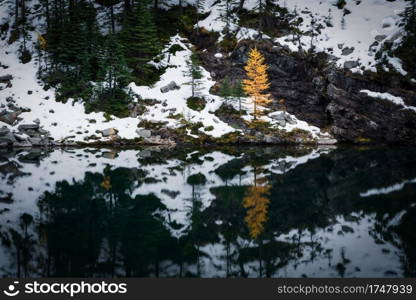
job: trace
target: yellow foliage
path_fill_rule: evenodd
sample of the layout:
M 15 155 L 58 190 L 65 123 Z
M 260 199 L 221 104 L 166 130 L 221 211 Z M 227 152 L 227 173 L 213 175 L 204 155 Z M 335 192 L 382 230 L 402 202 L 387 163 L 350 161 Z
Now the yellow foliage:
M 270 95 L 264 92 L 270 87 L 270 85 L 267 73 L 267 65 L 265 64 L 265 60 L 262 54 L 255 48 L 250 51 L 248 60 L 247 64 L 244 68 L 248 79 L 243 80 L 243 88 L 246 94 L 248 94 L 252 99 L 254 107 L 254 111 L 253 115 L 255 120 L 260 115 L 260 111 L 256 108 L 259 106 L 265 106 L 271 102 Z
M 255 185 L 248 188 L 248 191 L 246 195 L 243 200 L 243 205 L 247 210 L 247 214 L 245 218 L 245 221 L 249 229 L 250 235 L 253 239 L 257 238 L 264 230 L 264 225 L 267 220 L 268 208 L 270 201 L 267 196 L 269 194 L 270 186 L 259 186 Z
M 38 42 L 41 50 L 45 50 L 47 46 L 47 40 L 39 33 L 37 33 L 38 38 Z
M 108 191 L 112 187 L 110 178 L 109 176 L 105 176 L 103 182 L 101 183 L 101 187 L 102 187 L 106 190 Z

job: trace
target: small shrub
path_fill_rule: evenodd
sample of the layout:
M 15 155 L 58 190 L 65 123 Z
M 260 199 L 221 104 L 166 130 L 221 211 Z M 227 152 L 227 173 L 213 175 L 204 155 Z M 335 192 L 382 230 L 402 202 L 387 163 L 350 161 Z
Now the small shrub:
M 226 36 L 220 43 L 219 41 L 219 45 L 224 51 L 225 52 L 229 52 L 233 51 L 237 44 L 237 40 L 235 36 Z
M 202 111 L 205 107 L 206 106 L 206 102 L 204 98 L 196 97 L 191 97 L 187 99 L 187 106 L 191 109 L 198 111 Z
M 178 44 L 174 44 L 169 48 L 168 52 L 173 55 L 177 54 L 175 53 L 178 52 L 185 50 L 183 47 Z
M 339 9 L 343 9 L 345 7 L 346 3 L 346 1 L 344 0 L 337 0 L 336 4 L 334 5 Z
M 22 63 L 25 64 L 31 61 L 32 57 L 31 53 L 26 49 L 24 50 L 23 50 L 20 57 L 19 57 Z

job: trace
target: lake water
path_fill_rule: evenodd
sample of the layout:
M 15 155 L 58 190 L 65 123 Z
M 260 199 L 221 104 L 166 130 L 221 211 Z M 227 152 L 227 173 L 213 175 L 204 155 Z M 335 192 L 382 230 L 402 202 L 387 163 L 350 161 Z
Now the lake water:
M 241 148 L 224 148 L 167 149 L 149 148 L 136 150 L 82 149 L 44 151 L 40 150 L 0 151 L 0 277 L 243 277 L 416 277 L 416 151 L 411 148 L 309 148 L 273 147 Z

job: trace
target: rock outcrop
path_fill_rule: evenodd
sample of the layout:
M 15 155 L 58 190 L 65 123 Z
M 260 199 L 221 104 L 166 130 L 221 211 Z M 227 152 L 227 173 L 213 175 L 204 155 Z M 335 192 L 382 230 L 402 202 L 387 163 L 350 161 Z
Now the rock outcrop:
M 229 57 L 222 59 L 220 64 L 215 57 L 215 52 L 204 51 L 201 56 L 204 66 L 215 80 L 219 82 L 228 75 L 231 81 L 235 82 L 244 78 L 244 66 L 246 62 L 248 51 L 255 46 L 263 53 L 269 66 L 268 72 L 271 83 L 270 91 L 273 97 L 272 110 L 286 110 L 298 118 L 318 127 L 327 129 L 339 142 L 360 143 L 387 143 L 416 144 L 416 114 L 414 110 L 406 109 L 387 100 L 373 98 L 359 92 L 364 89 L 382 93 L 386 92 L 402 98 L 406 105 L 416 107 L 416 85 L 410 83 L 398 74 L 383 74 L 371 73 L 363 75 L 353 74 L 347 70 L 336 67 L 328 55 L 321 53 L 311 54 L 303 52 L 293 53 L 286 48 L 269 40 L 255 41 L 245 41 L 238 43 Z M 280 99 L 284 99 L 284 108 L 282 105 Z

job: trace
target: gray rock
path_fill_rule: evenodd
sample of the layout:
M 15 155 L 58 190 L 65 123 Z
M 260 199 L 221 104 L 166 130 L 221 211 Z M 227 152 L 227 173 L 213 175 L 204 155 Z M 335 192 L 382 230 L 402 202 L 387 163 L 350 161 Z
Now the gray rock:
M 33 145 L 41 145 L 45 144 L 42 138 L 29 138 L 28 141 Z
M 117 134 L 118 130 L 114 128 L 110 128 L 106 129 L 101 131 L 101 132 L 104 137 L 112 136 Z
M 14 133 L 14 135 L 15 139 L 19 142 L 25 141 L 27 138 L 25 136 Z
M 37 131 L 41 134 L 44 135 L 49 135 L 49 132 L 47 130 L 41 128 Z
M 19 125 L 18 128 L 19 131 L 34 130 L 35 130 L 39 129 L 39 124 L 21 124 L 23 125 Z
M 13 134 L 7 127 L 3 126 L 0 130 L 0 143 L 4 143 L 11 144 L 17 141 L 14 136 Z
M 376 41 L 379 42 L 384 41 L 382 40 L 386 39 L 387 36 L 385 35 L 376 35 L 375 38 Z
M 139 136 L 140 137 L 144 138 L 146 139 L 151 137 L 151 131 L 146 129 L 137 129 L 136 132 Z
M 108 152 L 104 152 L 102 155 L 103 158 L 110 159 L 115 159 L 117 156 L 117 152 L 113 151 L 106 151 Z
M 10 131 L 6 126 L 2 126 L 0 129 L 0 137 L 2 137 L 7 135 L 11 132 Z
M 32 147 L 32 144 L 31 143 L 27 141 L 22 141 L 24 142 L 15 142 L 13 143 L 13 147 L 17 148 L 21 148 Z
M 285 116 L 285 121 L 290 124 L 293 125 L 297 124 L 296 120 L 289 115 L 290 114 L 285 113 L 284 118 Z
M 142 158 L 146 158 L 151 157 L 151 151 L 147 150 L 143 150 L 139 152 L 138 155 L 138 156 Z
M 328 138 L 319 138 L 317 142 L 319 146 L 320 145 L 332 145 L 337 144 L 337 140 L 336 139 Z
M 13 79 L 13 76 L 9 74 L 1 76 L 0 77 L 0 82 L 4 82 L 9 81 Z
M 172 81 L 167 85 L 165 86 L 160 88 L 160 90 L 162 93 L 166 93 L 172 90 L 179 89 L 181 88 L 175 83 L 177 82 Z
M 285 120 L 285 112 L 274 112 L 276 113 L 269 114 L 269 117 L 274 120 Z
M 33 121 L 34 123 L 39 125 L 40 124 L 40 120 L 38 118 Z
M 17 119 L 20 112 L 10 112 L 3 110 L 0 114 L 0 121 L 1 121 L 7 124 L 12 125 Z
M 351 69 L 359 66 L 359 65 L 358 61 L 346 61 L 344 64 L 344 68 L 349 69 Z
M 342 49 L 342 53 L 340 53 L 344 56 L 345 56 L 349 55 L 353 53 L 355 49 L 354 47 L 346 47 Z
M 391 43 L 392 43 L 404 35 L 404 31 L 398 30 L 400 31 L 398 31 L 391 36 L 386 42 Z

